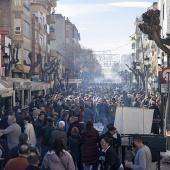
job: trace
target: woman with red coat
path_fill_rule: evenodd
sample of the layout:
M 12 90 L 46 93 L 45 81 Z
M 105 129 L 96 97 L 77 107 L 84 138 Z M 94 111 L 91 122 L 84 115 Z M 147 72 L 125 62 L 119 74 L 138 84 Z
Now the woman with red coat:
M 85 166 L 85 170 L 90 170 L 90 165 L 93 165 L 93 163 L 95 160 L 98 154 L 98 145 L 99 137 L 99 133 L 95 128 L 94 130 L 93 123 L 92 121 L 88 121 L 86 124 L 86 126 L 85 131 L 81 133 L 81 137 L 82 147 L 81 152 L 82 158 L 82 162 Z

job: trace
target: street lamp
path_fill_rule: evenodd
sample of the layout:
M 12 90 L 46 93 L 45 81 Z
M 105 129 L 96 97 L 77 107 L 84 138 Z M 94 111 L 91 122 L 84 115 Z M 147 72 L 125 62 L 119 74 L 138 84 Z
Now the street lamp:
M 8 69 L 9 59 L 10 57 L 6 52 L 3 57 L 4 58 L 5 70 L 5 77 L 8 77 Z

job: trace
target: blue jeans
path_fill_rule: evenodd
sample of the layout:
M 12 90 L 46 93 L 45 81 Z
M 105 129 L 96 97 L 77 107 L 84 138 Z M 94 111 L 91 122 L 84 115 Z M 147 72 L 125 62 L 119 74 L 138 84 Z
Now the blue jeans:
M 84 168 L 84 170 L 90 170 L 90 165 L 86 165 L 85 163 Z

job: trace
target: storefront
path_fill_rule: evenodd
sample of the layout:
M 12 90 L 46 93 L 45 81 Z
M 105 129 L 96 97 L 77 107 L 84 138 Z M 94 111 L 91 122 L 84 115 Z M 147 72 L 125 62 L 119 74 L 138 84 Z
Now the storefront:
M 44 83 L 42 82 L 35 82 L 31 81 L 31 96 L 41 96 L 45 94 L 45 90 Z
M 0 111 L 2 114 L 2 111 L 6 111 L 7 110 L 12 109 L 12 101 L 13 89 L 12 84 L 11 84 L 4 79 L 0 79 Z
M 19 99 L 21 106 L 24 107 L 24 106 L 29 104 L 31 100 L 31 82 L 26 80 L 27 81 L 23 81 L 23 80 L 19 82 L 18 81 L 14 82 L 13 83 L 13 87 L 14 91 L 13 94 L 13 106 L 17 105 L 16 104 L 17 101 L 18 103 L 18 99 Z
M 45 95 L 50 94 L 51 88 L 50 84 L 46 83 L 44 84 L 45 94 Z

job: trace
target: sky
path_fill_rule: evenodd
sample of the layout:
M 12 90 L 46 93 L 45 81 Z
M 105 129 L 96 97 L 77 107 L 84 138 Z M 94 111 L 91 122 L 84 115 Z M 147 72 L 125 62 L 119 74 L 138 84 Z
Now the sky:
M 61 13 L 63 16 L 68 17 L 71 22 L 76 25 L 76 26 L 79 31 L 81 38 L 80 44 L 84 47 L 89 48 L 94 50 L 92 51 L 104 51 L 111 50 L 111 54 L 128 54 L 132 52 L 131 47 L 131 43 L 129 36 L 134 34 L 134 22 L 136 17 L 141 16 L 141 14 L 147 10 L 147 8 L 151 6 L 153 2 L 157 2 L 157 0 L 102 0 L 59 0 L 56 10 L 56 13 Z

